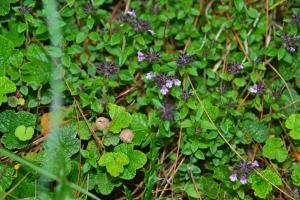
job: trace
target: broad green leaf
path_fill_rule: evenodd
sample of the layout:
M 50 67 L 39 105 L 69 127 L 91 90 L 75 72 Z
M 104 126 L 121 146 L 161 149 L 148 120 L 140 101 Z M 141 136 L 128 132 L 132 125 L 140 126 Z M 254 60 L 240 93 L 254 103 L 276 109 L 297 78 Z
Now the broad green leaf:
M 129 159 L 127 155 L 121 152 L 107 152 L 109 153 L 104 153 L 100 158 L 98 162 L 99 165 L 101 166 L 105 166 L 108 172 L 114 177 L 116 177 L 120 175 L 124 170 L 124 165 L 128 165 L 129 163 Z
M 13 46 L 14 46 L 12 42 L 6 38 L 0 35 L 0 76 L 4 76 L 9 63 L 9 58 L 13 51 Z M 0 3 L 0 12 L 1 14 L 1 9 L 2 3 Z
M 131 128 L 134 134 L 134 137 L 132 143 L 135 145 L 140 145 L 146 138 L 149 134 L 149 130 L 147 122 L 148 122 L 147 118 L 144 114 L 138 113 L 136 113 L 132 115 L 132 119 Z
M 0 7 L 0 16 L 3 16 L 8 14 L 10 10 L 10 3 L 14 3 L 17 1 L 15 0 L 1 0 Z
M 292 114 L 292 116 L 291 114 L 285 123 L 286 127 L 289 129 L 291 129 L 289 133 L 290 137 L 296 140 L 300 140 L 300 114 Z
M 135 147 L 131 144 L 127 144 L 123 143 L 115 147 L 114 151 L 122 153 L 128 156 L 129 160 L 129 165 L 125 166 L 124 172 L 121 174 L 120 178 L 128 180 L 130 180 L 134 178 L 136 174 L 136 170 L 142 168 L 145 164 L 147 162 L 147 158 L 145 154 L 142 152 L 138 150 L 134 150 L 133 147 Z
M 244 132 L 246 138 L 247 137 L 249 136 L 247 135 L 251 135 L 255 141 L 261 143 L 265 141 L 268 137 L 269 132 L 268 128 L 264 123 L 259 121 L 260 120 L 244 120 L 240 125 L 242 131 Z
M 281 162 L 285 161 L 288 155 L 288 151 L 285 149 L 283 141 L 279 138 L 269 138 L 266 142 L 266 143 L 263 148 L 263 155 L 266 157 L 270 159 L 275 159 L 279 162 Z
M 272 186 L 270 183 L 270 182 L 278 186 L 282 185 L 282 182 L 280 177 L 275 173 L 269 169 L 267 169 L 263 171 L 262 174 L 268 181 L 267 181 L 255 173 L 252 173 L 249 177 L 249 182 L 251 183 L 251 187 L 254 191 L 254 195 L 261 198 L 265 199 L 268 194 L 272 191 Z
M 129 126 L 132 120 L 132 119 L 131 115 L 127 112 L 126 111 L 124 107 L 113 104 L 109 104 L 108 106 L 109 110 L 109 114 L 112 120 L 111 124 L 110 125 L 110 131 L 112 131 L 114 133 L 119 133 L 123 127 L 124 128 L 125 128 Z
M 16 91 L 16 87 L 15 83 L 8 79 L 7 77 L 3 76 L 1 77 L 0 78 L 0 106 L 1 104 L 2 103 L 7 101 L 7 99 L 6 94 L 11 93 Z
M 291 174 L 292 181 L 294 185 L 299 187 L 300 185 L 300 164 L 295 164 L 294 168 L 293 166 L 292 176 Z
M 34 61 L 26 63 L 21 67 L 21 72 L 23 81 L 34 87 L 36 87 L 46 83 L 50 80 L 51 76 L 51 65 L 48 63 L 46 63 L 38 61 Z
M 13 176 L 15 171 L 14 170 L 14 169 L 10 164 L 2 162 L 1 164 L 0 162 L 0 172 L 1 176 L 0 181 L 0 187 L 5 190 L 9 188 L 11 186 L 12 182 L 12 181 L 14 178 Z
M 119 137 L 113 134 L 108 133 L 105 137 L 103 143 L 105 146 L 109 146 L 111 145 L 116 146 L 119 142 L 120 141 Z

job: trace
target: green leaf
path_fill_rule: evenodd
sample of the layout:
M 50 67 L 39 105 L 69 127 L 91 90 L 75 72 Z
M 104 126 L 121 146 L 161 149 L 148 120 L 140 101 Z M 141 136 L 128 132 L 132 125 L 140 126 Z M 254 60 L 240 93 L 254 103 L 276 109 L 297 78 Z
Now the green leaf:
M 15 135 L 19 140 L 24 141 L 30 140 L 33 136 L 34 132 L 34 128 L 30 127 L 26 127 L 23 125 L 19 126 L 18 126 L 15 131 Z
M 61 151 L 64 155 L 64 157 L 69 158 L 75 154 L 80 150 L 80 143 L 79 139 L 76 138 L 77 134 L 77 130 L 76 127 L 75 127 L 70 124 L 71 125 L 67 125 L 59 129 L 58 140 L 59 144 L 57 144 L 58 150 L 58 148 L 60 153 Z M 46 143 L 45 148 L 46 150 L 52 148 L 48 145 L 52 145 L 50 143 Z
M 22 111 L 15 113 L 15 112 L 11 110 L 7 110 L 1 113 L 0 114 L 0 132 L 4 133 L 6 133 L 2 136 L 1 141 L 4 145 L 6 148 L 11 149 L 17 148 L 19 149 L 25 147 L 27 143 L 19 140 L 15 135 L 15 131 L 17 127 L 23 125 L 26 127 L 35 127 L 35 124 L 36 120 L 35 115 L 32 114 L 28 112 Z
M 16 86 L 11 80 L 10 81 L 7 77 L 4 76 L 0 77 L 0 104 L 7 101 L 7 97 L 6 94 L 11 93 L 16 91 Z
M 15 0 L 1 0 L 0 9 L 0 16 L 3 16 L 8 14 L 10 10 L 10 3 L 13 3 L 17 1 Z
M 292 116 L 291 114 L 285 123 L 286 127 L 289 129 L 291 129 L 289 133 L 290 137 L 296 140 L 300 140 L 300 114 L 292 114 Z
M 0 187 L 5 190 L 9 188 L 11 186 L 13 178 L 14 173 L 14 169 L 10 164 L 2 162 L 1 164 L 0 162 L 0 172 L 1 176 L 0 181 Z
M 284 162 L 288 155 L 288 152 L 283 145 L 284 145 L 284 142 L 279 138 L 269 138 L 266 142 L 266 143 L 263 148 L 263 155 L 268 158 L 271 159 L 275 159 L 279 162 Z
M 25 63 L 21 68 L 21 72 L 23 81 L 24 81 L 30 85 L 36 87 L 42 84 L 48 83 L 51 77 L 51 65 L 48 63 L 46 63 L 38 61 L 31 61 L 33 62 Z
M 295 164 L 295 167 L 294 165 L 291 177 L 292 181 L 295 186 L 300 186 L 300 164 Z
M 128 165 L 129 161 L 129 159 L 127 155 L 123 153 L 119 152 L 107 152 L 109 153 L 104 153 L 100 158 L 98 162 L 99 165 L 102 166 L 106 166 L 107 171 L 114 177 L 116 177 L 120 175 L 124 170 L 124 165 Z
M 132 117 L 131 130 L 132 130 L 134 134 L 134 138 L 133 139 L 132 144 L 136 145 L 140 145 L 147 137 L 149 134 L 149 130 L 147 122 L 148 122 L 146 115 L 140 113 L 136 113 L 132 115 Z
M 78 121 L 80 122 L 75 122 L 74 121 L 73 126 L 77 128 L 78 132 L 79 135 L 81 140 L 89 140 L 91 136 L 91 133 L 86 123 L 84 122 L 86 121 Z
M 251 186 L 254 191 L 255 196 L 265 199 L 268 193 L 272 191 L 272 186 L 270 183 L 270 182 L 278 186 L 282 185 L 281 179 L 280 178 L 277 174 L 273 172 L 269 169 L 267 169 L 263 171 L 262 174 L 268 181 L 267 181 L 255 173 L 252 173 L 250 177 L 249 175 L 249 181 L 251 184 Z
M 113 134 L 108 133 L 105 137 L 103 143 L 105 146 L 109 146 L 111 145 L 116 146 L 119 142 L 120 141 L 119 137 Z
M 243 9 L 244 4 L 244 0 L 234 0 L 234 4 L 237 10 L 240 11 Z
M 114 133 L 119 133 L 123 127 L 124 128 L 125 128 L 129 126 L 131 122 L 132 118 L 130 114 L 127 112 L 126 111 L 124 107 L 118 106 L 114 104 L 109 104 L 108 106 L 109 110 L 109 114 L 112 120 L 111 124 L 110 125 L 110 131 L 112 131 Z
M 136 174 L 136 170 L 142 168 L 145 164 L 147 162 L 147 158 L 145 154 L 142 152 L 138 150 L 134 150 L 133 147 L 135 147 L 131 144 L 126 144 L 125 143 L 118 145 L 114 150 L 115 152 L 119 152 L 124 154 L 128 156 L 130 163 L 129 161 L 129 165 L 125 166 L 124 172 L 121 174 L 120 178 L 128 180 L 130 180 L 134 178 Z
M 82 32 L 81 32 L 77 34 L 76 39 L 76 43 L 81 43 L 86 39 L 87 35 L 86 33 Z
M 245 120 L 240 125 L 241 129 L 245 134 L 245 136 L 246 138 L 248 134 L 251 135 L 256 142 L 261 143 L 265 141 L 268 137 L 269 133 L 268 127 L 262 122 L 258 120 Z
M 12 53 L 14 48 L 12 47 L 14 46 L 12 42 L 6 38 L 0 35 L 0 68 L 0 76 L 4 76 L 9 63 L 9 58 Z M 2 2 L 0 5 L 0 14 L 1 12 L 1 8 Z

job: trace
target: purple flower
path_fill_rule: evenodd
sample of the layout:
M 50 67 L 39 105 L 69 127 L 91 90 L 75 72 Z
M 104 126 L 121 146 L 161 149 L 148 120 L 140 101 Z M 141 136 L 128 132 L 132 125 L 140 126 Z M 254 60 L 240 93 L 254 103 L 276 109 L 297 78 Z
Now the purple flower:
M 140 51 L 138 51 L 138 61 L 140 62 L 144 60 L 145 60 L 145 55 Z
M 166 86 L 167 88 L 171 88 L 173 84 L 172 80 L 166 80 Z
M 132 17 L 136 17 L 136 14 L 134 10 L 130 10 L 132 11 L 128 11 L 127 14 Z
M 243 185 L 247 184 L 247 178 L 244 176 L 243 175 L 240 179 L 240 183 Z
M 237 67 L 237 69 L 241 70 L 245 67 L 241 64 L 239 64 L 235 67 Z
M 256 94 L 258 92 L 258 88 L 257 85 L 255 85 L 249 88 L 249 90 L 250 92 Z
M 167 87 L 166 86 L 162 86 L 161 91 L 162 95 L 166 95 L 168 92 L 169 91 Z
M 255 161 L 251 163 L 251 166 L 254 168 L 259 167 L 259 163 L 255 160 Z
M 150 72 L 146 74 L 146 79 L 150 80 L 151 79 L 155 77 L 155 74 L 152 72 Z
M 155 33 L 153 30 L 149 29 L 148 31 L 147 29 L 148 33 L 150 33 L 152 35 L 156 34 Z
M 287 50 L 292 53 L 294 53 L 296 50 L 296 48 L 292 46 L 288 46 L 290 47 L 287 47 Z
M 229 178 L 231 182 L 236 182 L 237 180 L 237 173 L 235 173 L 231 174 L 231 176 Z
M 173 81 L 174 85 L 179 86 L 181 85 L 181 81 L 177 79 L 173 79 Z

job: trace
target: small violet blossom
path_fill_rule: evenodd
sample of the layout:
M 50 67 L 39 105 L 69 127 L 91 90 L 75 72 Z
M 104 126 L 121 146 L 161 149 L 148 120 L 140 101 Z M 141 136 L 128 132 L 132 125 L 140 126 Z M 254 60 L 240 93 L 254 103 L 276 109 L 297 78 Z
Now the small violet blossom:
M 240 179 L 240 183 L 243 185 L 247 184 L 247 178 L 244 176 L 243 175 Z
M 181 81 L 177 79 L 173 79 L 173 82 L 175 86 L 180 86 L 181 85 Z
M 152 35 L 156 34 L 155 33 L 153 30 L 149 29 L 148 31 L 147 29 L 148 33 L 150 33 Z
M 167 88 L 171 88 L 173 85 L 173 81 L 171 80 L 166 80 L 166 86 Z
M 291 51 L 289 52 L 293 53 L 297 50 L 295 49 L 297 48 L 290 46 L 286 48 L 289 50 L 287 51 Z
M 167 87 L 166 86 L 162 86 L 161 90 L 160 90 L 162 94 L 162 95 L 166 95 L 168 92 L 169 91 Z
M 256 160 L 252 162 L 251 165 L 253 168 L 259 167 L 259 164 Z
M 152 72 L 150 72 L 146 74 L 146 79 L 150 80 L 151 79 L 155 77 L 155 74 Z
M 229 178 L 231 182 L 236 182 L 237 180 L 237 173 L 233 173 Z
M 249 90 L 250 92 L 256 94 L 258 92 L 258 88 L 257 85 L 255 85 L 249 88 Z
M 239 64 L 235 67 L 237 67 L 237 69 L 241 70 L 245 67 L 241 64 Z
M 140 62 L 144 60 L 145 60 L 146 56 L 145 58 L 144 52 L 143 54 L 141 51 L 138 51 L 138 61 Z
M 130 10 L 132 11 L 128 11 L 127 14 L 132 17 L 136 17 L 136 14 L 134 10 Z

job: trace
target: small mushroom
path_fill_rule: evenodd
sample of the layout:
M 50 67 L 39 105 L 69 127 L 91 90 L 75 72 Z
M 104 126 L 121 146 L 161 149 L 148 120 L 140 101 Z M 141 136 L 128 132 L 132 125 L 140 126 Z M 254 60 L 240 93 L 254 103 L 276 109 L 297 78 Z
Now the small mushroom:
M 122 142 L 127 143 L 131 143 L 134 137 L 134 134 L 132 130 L 128 129 L 123 129 L 120 134 L 119 137 L 120 138 Z
M 100 117 L 98 118 L 97 118 L 96 122 L 96 126 L 97 130 L 98 130 L 102 131 L 106 129 L 110 123 L 110 120 L 104 117 Z

